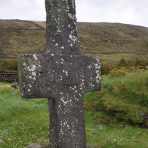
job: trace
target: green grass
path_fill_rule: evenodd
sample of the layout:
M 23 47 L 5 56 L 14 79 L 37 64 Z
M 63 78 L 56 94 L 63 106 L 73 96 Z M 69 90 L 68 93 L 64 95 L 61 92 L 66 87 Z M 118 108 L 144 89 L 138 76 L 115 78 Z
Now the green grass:
M 89 145 L 93 146 L 97 148 L 137 148 L 147 148 L 148 146 L 147 137 L 148 139 L 148 132 L 144 129 L 136 127 L 128 126 L 130 125 L 114 124 L 110 125 L 106 124 L 97 124 L 92 120 L 94 120 L 93 118 L 94 114 L 89 112 L 88 111 L 86 120 L 87 122 L 87 140 L 89 144 Z M 104 117 L 104 114 L 102 113 L 97 113 L 100 118 Z M 99 121 L 99 118 L 98 119 Z
M 0 140 L 1 138 L 7 143 L 3 146 L 6 147 L 10 148 L 14 147 L 19 148 L 23 147 L 28 144 L 34 142 L 32 141 L 37 141 L 41 143 L 47 143 L 48 137 L 48 130 L 49 118 L 48 120 L 49 114 L 48 116 L 47 100 L 26 100 L 21 98 L 19 92 L 11 88 L 10 85 L 0 83 Z
M 148 87 L 148 82 L 147 84 L 148 78 L 148 71 L 146 70 L 147 71 L 143 71 L 132 73 L 128 73 L 124 76 L 120 75 L 122 76 L 116 77 L 111 75 L 105 76 L 103 78 L 102 83 L 103 83 L 102 87 L 103 87 L 101 92 L 95 93 L 90 93 L 86 94 L 85 98 L 86 98 L 85 102 L 85 106 L 86 110 L 90 111 L 97 112 L 101 111 L 106 113 L 107 114 L 112 116 L 114 120 L 113 120 L 109 122 L 114 122 L 121 121 L 127 123 L 127 124 L 138 125 L 148 126 L 148 123 L 143 119 L 143 115 L 144 113 L 148 113 L 148 91 L 147 93 Z M 110 120 L 109 118 L 108 121 Z
M 102 83 L 103 87 L 101 92 L 91 93 L 86 94 L 84 101 L 85 105 L 86 119 L 87 143 L 93 147 L 100 148 L 148 148 L 148 130 L 145 128 L 141 128 L 138 121 L 143 119 L 141 117 L 140 111 L 148 112 L 147 103 L 148 103 L 147 84 L 147 80 L 148 71 L 139 71 L 141 72 L 127 74 L 123 77 L 114 77 L 113 75 L 103 76 Z M 26 100 L 21 97 L 18 91 L 11 88 L 9 84 L 0 83 L 0 137 L 5 143 L 2 148 L 22 148 L 28 144 L 36 142 L 36 143 L 47 144 L 48 142 L 49 120 L 47 101 L 46 99 Z M 141 93 L 143 94 L 141 98 Z

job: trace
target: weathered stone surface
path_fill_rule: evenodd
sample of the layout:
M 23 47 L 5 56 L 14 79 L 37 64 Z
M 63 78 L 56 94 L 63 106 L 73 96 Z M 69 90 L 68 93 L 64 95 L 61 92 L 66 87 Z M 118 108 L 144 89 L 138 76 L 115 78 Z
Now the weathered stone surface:
M 47 20 L 47 29 L 46 48 L 46 53 L 62 54 L 71 55 L 71 54 L 78 55 L 80 54 L 80 50 L 79 46 L 80 46 L 77 33 L 76 27 L 77 22 L 76 21 L 76 15 L 75 4 L 75 0 L 60 0 L 62 1 L 56 0 L 46 0 L 46 4 Z
M 52 140 L 54 145 L 59 145 L 64 148 L 68 148 L 71 143 L 73 146 L 73 148 L 77 145 L 77 147 L 85 147 L 85 127 L 83 105 L 83 96 L 85 92 L 91 91 L 95 91 L 99 89 L 99 72 L 100 66 L 98 61 L 94 59 L 81 55 L 56 55 L 52 54 L 47 56 L 46 55 L 40 56 L 42 55 L 25 55 L 20 58 L 24 61 L 20 63 L 20 67 L 21 75 L 20 73 L 21 89 L 24 96 L 30 98 L 45 98 L 45 97 L 49 98 L 53 98 L 51 102 L 52 102 L 51 107 L 51 118 L 52 134 L 53 138 Z
M 47 39 L 46 50 L 43 55 L 21 55 L 19 58 L 19 74 L 20 88 L 23 96 L 27 98 L 49 98 L 50 119 L 51 139 L 51 147 L 58 148 L 86 148 L 86 143 L 85 124 L 84 117 L 83 100 L 83 96 L 86 92 L 91 91 L 96 91 L 100 89 L 100 64 L 99 60 L 85 56 L 80 52 L 79 41 L 77 35 L 76 27 L 75 4 L 75 0 L 46 0 L 47 22 Z
M 48 55 L 37 55 L 33 54 L 35 55 L 24 55 L 20 56 L 19 64 L 20 66 L 19 67 L 20 87 L 24 97 L 33 98 L 39 97 L 42 98 L 61 98 L 61 93 L 72 92 L 75 90 L 75 93 L 78 93 L 82 95 L 87 92 L 90 91 L 94 91 L 98 90 L 100 86 L 100 82 L 99 80 L 100 78 L 99 73 L 100 67 L 99 60 L 93 59 L 95 58 L 90 58 L 83 55 L 60 55 L 62 54 L 56 55 L 52 54 L 47 56 Z

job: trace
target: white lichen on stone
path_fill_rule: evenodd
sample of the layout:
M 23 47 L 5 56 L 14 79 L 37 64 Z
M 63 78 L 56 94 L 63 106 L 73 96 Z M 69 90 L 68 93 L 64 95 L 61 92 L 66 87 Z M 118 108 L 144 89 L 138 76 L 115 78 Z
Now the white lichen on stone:
M 36 61 L 37 59 L 37 55 L 35 54 L 33 54 L 33 57 Z
M 57 44 L 56 42 L 55 47 L 58 47 L 58 43 Z
M 64 46 L 59 47 L 62 49 L 64 49 Z
M 101 80 L 100 75 L 100 63 L 99 59 L 95 60 L 98 61 L 93 65 L 95 65 L 96 73 L 96 81 L 98 85 L 100 82 L 100 78 Z

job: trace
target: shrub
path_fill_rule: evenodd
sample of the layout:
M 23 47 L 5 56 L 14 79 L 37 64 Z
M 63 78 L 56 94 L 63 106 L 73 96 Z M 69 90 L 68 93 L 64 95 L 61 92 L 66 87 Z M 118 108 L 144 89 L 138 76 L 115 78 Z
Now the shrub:
M 125 67 L 123 67 L 119 69 L 118 68 L 114 68 L 114 69 L 110 71 L 110 75 L 112 76 L 119 77 L 127 75 L 128 71 Z
M 115 68 L 113 69 L 109 72 L 110 76 L 115 77 L 122 77 L 128 75 L 132 73 L 136 73 L 140 72 L 147 71 L 147 67 L 144 67 L 140 66 L 136 67 L 132 66 L 134 67 L 125 67 Z
M 124 57 L 122 57 L 118 65 L 120 66 L 118 67 L 123 67 L 127 66 L 127 62 Z

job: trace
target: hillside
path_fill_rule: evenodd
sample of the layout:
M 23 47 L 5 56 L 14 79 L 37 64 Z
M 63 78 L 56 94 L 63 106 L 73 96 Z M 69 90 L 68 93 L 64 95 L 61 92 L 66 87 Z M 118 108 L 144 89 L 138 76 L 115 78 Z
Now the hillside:
M 123 57 L 129 60 L 140 59 L 147 60 L 148 56 L 148 28 L 144 27 L 124 24 L 102 23 L 78 23 L 78 31 L 82 50 L 86 53 L 93 56 L 100 57 L 104 61 L 116 61 L 120 61 Z M 43 52 L 45 45 L 45 22 L 35 22 L 19 20 L 0 20 L 0 71 L 11 70 L 16 69 L 16 58 L 19 53 L 32 53 Z
M 43 27 L 40 25 L 39 25 L 36 23 L 30 21 L 20 20 L 0 20 L 0 29 L 22 29 L 20 30 L 25 29 L 29 30 L 34 29 L 38 29 L 39 30 L 45 28 Z
M 143 53 L 148 52 L 148 28 L 138 26 L 123 24 L 115 23 L 117 24 L 107 23 L 80 23 L 79 26 L 79 30 L 80 38 L 82 45 L 82 47 L 88 51 L 95 51 L 101 53 L 111 53 L 113 52 L 118 53 L 122 52 L 133 53 Z

